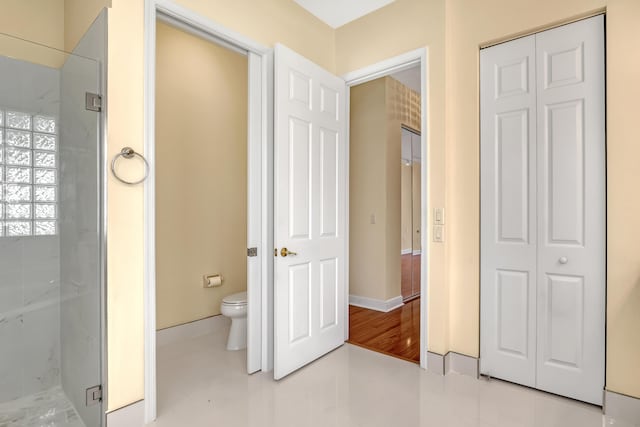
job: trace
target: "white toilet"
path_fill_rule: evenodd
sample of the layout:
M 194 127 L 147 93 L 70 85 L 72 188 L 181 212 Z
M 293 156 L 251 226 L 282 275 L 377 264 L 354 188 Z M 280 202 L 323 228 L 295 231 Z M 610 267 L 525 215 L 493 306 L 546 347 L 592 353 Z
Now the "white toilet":
M 241 292 L 224 297 L 221 306 L 221 314 L 231 319 L 231 324 L 227 344 L 227 350 L 241 350 L 246 348 L 247 344 L 247 292 Z

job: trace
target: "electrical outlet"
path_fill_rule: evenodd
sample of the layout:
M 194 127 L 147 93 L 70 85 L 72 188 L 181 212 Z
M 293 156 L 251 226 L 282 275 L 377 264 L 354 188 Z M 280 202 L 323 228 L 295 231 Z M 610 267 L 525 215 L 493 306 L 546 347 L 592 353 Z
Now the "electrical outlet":
M 433 241 L 436 242 L 444 242 L 444 227 L 440 225 L 437 225 L 433 227 Z

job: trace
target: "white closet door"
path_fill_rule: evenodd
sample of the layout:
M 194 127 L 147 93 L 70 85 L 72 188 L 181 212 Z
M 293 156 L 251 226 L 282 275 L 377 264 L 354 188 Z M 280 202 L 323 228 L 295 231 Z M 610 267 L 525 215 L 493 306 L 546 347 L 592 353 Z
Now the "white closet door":
M 481 51 L 481 357 L 481 373 L 529 386 L 535 386 L 536 328 L 535 322 L 536 300 L 536 203 L 535 48 L 535 37 L 531 36 Z
M 601 405 L 604 382 L 605 332 L 605 141 L 604 26 L 603 17 L 599 16 L 538 34 L 536 38 L 537 73 L 538 191 L 538 325 L 537 388 Z
M 274 355 L 274 378 L 279 379 L 343 344 L 345 336 L 346 252 L 345 248 L 346 212 L 346 161 L 347 157 L 346 130 L 346 82 L 284 46 L 275 45 L 275 240 L 278 249 L 275 260 L 274 313 L 275 350 Z M 285 247 L 290 253 L 284 256 L 282 251 Z

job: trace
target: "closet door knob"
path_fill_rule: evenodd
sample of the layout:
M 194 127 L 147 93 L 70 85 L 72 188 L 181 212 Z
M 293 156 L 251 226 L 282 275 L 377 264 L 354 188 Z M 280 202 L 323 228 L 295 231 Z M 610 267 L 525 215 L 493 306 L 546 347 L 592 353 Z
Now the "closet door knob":
M 568 260 L 568 258 L 563 256 L 559 258 L 559 263 L 562 264 L 567 264 Z

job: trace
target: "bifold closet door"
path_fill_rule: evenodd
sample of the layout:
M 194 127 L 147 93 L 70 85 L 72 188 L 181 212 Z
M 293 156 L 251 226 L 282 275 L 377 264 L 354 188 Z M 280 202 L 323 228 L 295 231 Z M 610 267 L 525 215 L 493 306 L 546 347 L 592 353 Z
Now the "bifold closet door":
M 604 20 L 599 16 L 483 50 L 481 57 L 481 373 L 600 405 L 604 383 L 605 323 L 605 169 Z
M 530 36 L 481 51 L 481 361 L 482 373 L 531 387 L 535 387 L 536 342 L 536 149 L 535 36 Z
M 537 388 L 601 405 L 604 385 L 605 348 L 606 234 L 605 157 L 605 88 L 604 17 L 599 16 L 540 33 L 536 37 L 537 84 L 537 157 L 538 193 L 537 202 L 538 224 Z

